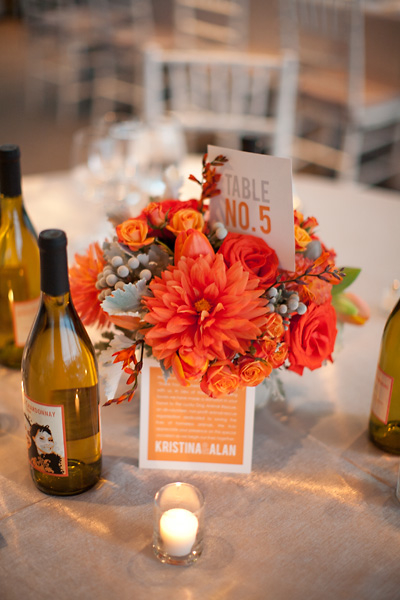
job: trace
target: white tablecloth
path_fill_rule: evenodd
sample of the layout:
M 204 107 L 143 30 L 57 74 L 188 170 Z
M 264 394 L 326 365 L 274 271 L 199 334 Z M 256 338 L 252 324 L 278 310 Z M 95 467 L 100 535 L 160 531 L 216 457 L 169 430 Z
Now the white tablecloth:
M 380 339 L 386 316 L 379 307 L 383 289 L 400 276 L 400 194 L 308 177 L 297 177 L 294 182 L 305 214 L 319 218 L 323 240 L 337 251 L 339 265 L 360 266 L 364 270 L 352 289 L 371 303 L 372 317 L 363 328 L 347 326 L 333 364 L 300 377 L 292 373 L 283 373 L 287 401 L 271 404 L 256 412 L 252 474 L 246 475 L 138 469 L 139 413 L 137 403 L 102 408 L 104 466 L 102 481 L 84 495 L 66 498 L 48 497 L 35 489 L 28 471 L 18 372 L 0 368 L 0 596 L 1 600 L 98 599 L 242 600 L 289 599 L 296 600 L 393 600 L 400 597 L 400 505 L 395 496 L 399 458 L 378 451 L 368 440 L 366 432 Z M 206 533 L 204 554 L 194 566 L 185 568 L 161 565 L 152 554 L 152 503 L 155 492 L 166 482 L 184 480 L 199 486 L 206 499 Z M 82 251 L 93 238 L 101 240 L 106 229 L 99 208 L 78 196 L 68 174 L 29 177 L 24 180 L 25 202 L 36 228 L 63 227 L 68 233 L 71 258 L 75 250 Z

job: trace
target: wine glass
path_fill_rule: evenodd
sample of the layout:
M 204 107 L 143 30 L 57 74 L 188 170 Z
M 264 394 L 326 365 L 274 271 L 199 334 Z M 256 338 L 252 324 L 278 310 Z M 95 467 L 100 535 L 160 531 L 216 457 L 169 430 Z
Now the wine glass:
M 71 162 L 72 174 L 80 192 L 86 199 L 98 202 L 107 198 L 112 190 L 112 184 L 114 180 L 115 166 L 115 152 L 113 147 L 114 142 L 109 136 L 107 123 L 101 121 L 76 131 L 73 137 Z
M 185 137 L 183 129 L 179 121 L 172 117 L 163 117 L 146 125 L 146 135 L 147 141 L 146 145 L 147 151 L 146 160 L 141 173 L 141 188 L 151 197 L 162 197 L 166 192 L 166 173 L 169 168 L 173 166 L 179 169 L 187 151 Z

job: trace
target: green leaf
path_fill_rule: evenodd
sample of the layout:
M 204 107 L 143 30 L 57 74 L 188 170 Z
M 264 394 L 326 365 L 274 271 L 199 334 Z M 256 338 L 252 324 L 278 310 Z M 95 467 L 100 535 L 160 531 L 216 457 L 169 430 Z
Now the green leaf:
M 111 295 L 107 296 L 101 305 L 103 310 L 110 315 L 119 315 L 122 313 L 139 313 L 143 308 L 141 301 L 143 296 L 149 296 L 151 293 L 144 279 L 140 279 L 134 284 L 131 283 L 125 284 L 123 289 L 115 289 Z
M 335 296 L 341 293 L 355 281 L 361 271 L 361 268 L 346 267 L 341 270 L 345 273 L 345 276 L 339 284 L 332 286 L 332 295 Z

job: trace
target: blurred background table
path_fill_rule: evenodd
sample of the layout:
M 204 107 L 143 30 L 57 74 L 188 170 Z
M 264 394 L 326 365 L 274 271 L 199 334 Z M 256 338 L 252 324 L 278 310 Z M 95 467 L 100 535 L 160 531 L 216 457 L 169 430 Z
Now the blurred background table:
M 349 600 L 392 600 L 399 596 L 400 506 L 395 495 L 399 458 L 378 451 L 367 439 L 367 425 L 380 339 L 386 315 L 380 308 L 382 292 L 400 275 L 399 193 L 298 175 L 294 184 L 305 214 L 318 218 L 322 240 L 337 251 L 339 265 L 362 266 L 362 273 L 352 288 L 370 303 L 372 315 L 365 327 L 345 327 L 333 364 L 301 377 L 289 372 L 282 375 L 287 401 L 271 403 L 256 412 L 252 474 L 246 475 L 138 469 L 139 415 L 138 402 L 102 409 L 104 467 L 101 482 L 84 495 L 62 498 L 46 496 L 34 488 L 28 469 L 18 372 L 0 368 L 0 595 L 2 600 L 71 599 L 119 599 L 228 600 L 302 599 Z M 194 566 L 183 568 L 161 565 L 152 554 L 152 504 L 155 493 L 165 483 L 180 480 L 191 482 L 201 489 L 206 499 L 206 532 L 204 553 Z M 68 231 L 70 258 L 106 232 L 103 210 L 78 196 L 69 172 L 24 178 L 25 203 L 36 228 L 61 227 Z M 192 172 L 193 161 L 184 168 Z
M 146 112 L 143 94 L 144 51 L 149 43 L 186 50 L 206 46 L 212 49 L 240 52 L 245 56 L 254 53 L 279 54 L 289 46 L 299 58 L 299 77 L 292 156 L 296 158 L 296 170 L 329 175 L 341 173 L 349 156 L 362 160 L 352 172 L 354 179 L 396 189 L 400 188 L 398 151 L 399 145 L 400 34 L 399 0 L 268 0 L 190 0 L 104 0 L 99 4 L 98 0 L 3 0 L 0 4 L 0 35 L 7 52 L 0 54 L 0 75 L 7 84 L 0 87 L 0 128 L 4 141 L 21 144 L 23 172 L 27 174 L 69 168 L 73 134 L 109 111 L 124 111 L 140 117 Z M 201 138 L 191 151 L 204 152 Z M 352 24 L 342 17 L 350 11 L 353 17 Z M 340 65 L 338 76 L 332 77 L 332 69 Z M 340 50 L 331 37 L 340 37 Z M 360 140 L 359 133 L 366 133 L 367 140 Z M 389 102 L 397 97 L 397 105 Z M 372 115 L 369 110 L 376 103 Z

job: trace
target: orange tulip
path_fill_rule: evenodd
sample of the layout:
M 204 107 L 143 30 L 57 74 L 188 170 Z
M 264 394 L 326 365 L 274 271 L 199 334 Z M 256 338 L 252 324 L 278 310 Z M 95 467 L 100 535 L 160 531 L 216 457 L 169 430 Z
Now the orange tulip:
M 338 321 L 358 325 L 362 325 L 370 318 L 370 310 L 368 305 L 365 301 L 354 294 L 349 292 L 344 293 L 333 296 L 333 305 L 336 311 Z
M 201 255 L 205 256 L 208 255 L 214 257 L 215 253 L 210 243 L 204 234 L 194 229 L 190 229 L 190 230 L 179 233 L 176 239 L 175 246 L 175 252 L 174 259 L 175 265 L 177 265 L 182 256 L 193 258 L 197 258 Z

